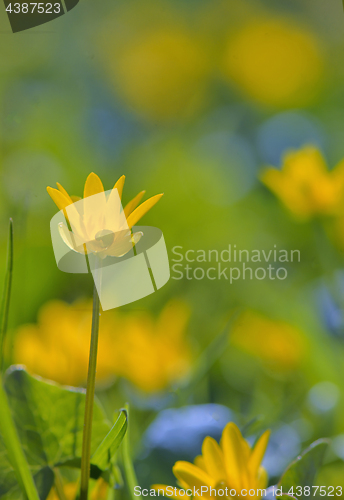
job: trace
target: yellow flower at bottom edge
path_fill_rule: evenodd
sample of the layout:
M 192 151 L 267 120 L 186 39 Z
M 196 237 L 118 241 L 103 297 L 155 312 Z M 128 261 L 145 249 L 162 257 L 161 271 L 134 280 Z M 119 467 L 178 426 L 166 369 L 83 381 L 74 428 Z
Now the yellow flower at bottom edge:
M 85 253 L 85 244 L 87 244 L 87 250 L 92 252 L 102 259 L 108 256 L 121 257 L 131 250 L 135 244 L 139 241 L 143 234 L 139 232 L 131 234 L 132 227 L 159 201 L 163 194 L 156 195 L 138 205 L 146 191 L 142 191 L 126 205 L 122 212 L 121 202 L 125 176 L 120 177 L 107 197 L 102 183 L 99 177 L 93 171 L 86 179 L 84 190 L 84 198 L 69 195 L 65 189 L 57 182 L 58 189 L 47 187 L 47 191 L 59 209 L 63 211 L 66 218 L 73 230 L 69 230 L 65 224 L 61 223 L 58 228 L 62 239 L 71 249 L 79 253 Z
M 259 439 L 253 449 L 243 437 L 239 429 L 234 423 L 230 422 L 225 427 L 221 438 L 220 445 L 211 437 L 206 437 L 202 446 L 202 455 L 196 457 L 194 464 L 183 461 L 177 461 L 173 468 L 173 472 L 183 490 L 192 490 L 192 495 L 206 499 L 216 497 L 215 490 L 224 490 L 224 497 L 233 497 L 246 498 L 249 490 L 254 490 L 256 494 L 249 497 L 256 500 L 262 496 L 258 491 L 266 488 L 268 481 L 267 472 L 261 465 L 266 450 L 270 432 L 266 431 Z M 164 485 L 153 485 L 154 490 L 161 490 L 171 497 L 168 487 Z M 173 497 L 179 500 L 186 495 L 180 495 L 179 490 Z M 230 490 L 235 490 L 236 494 L 231 495 Z M 246 490 L 246 495 L 242 490 Z
M 114 376 L 126 378 L 138 388 L 148 393 L 163 390 L 186 374 L 191 366 L 191 348 L 185 337 L 185 333 L 190 314 L 189 309 L 185 303 L 175 300 L 170 300 L 156 319 L 149 312 L 123 312 L 115 310 L 101 314 L 97 371 L 97 381 L 105 381 Z M 30 372 L 65 385 L 79 386 L 85 383 L 87 375 L 89 340 L 92 316 L 92 302 L 77 302 L 70 304 L 60 301 L 50 301 L 39 310 L 37 324 L 21 325 L 15 333 L 14 356 L 16 363 L 24 364 Z
M 271 167 L 264 169 L 260 177 L 262 182 L 269 188 L 296 217 L 303 219 L 308 219 L 317 215 L 330 215 L 338 212 L 343 202 L 344 188 L 344 160 L 339 163 L 332 171 L 329 171 L 320 151 L 314 147 L 307 146 L 299 150 L 288 152 L 283 158 L 283 165 L 281 170 Z
M 78 488 L 78 487 L 77 483 L 71 483 L 64 485 L 63 489 L 66 500 L 75 500 Z M 54 487 L 53 487 L 50 492 L 47 498 L 47 500 L 60 500 L 60 498 L 57 493 Z
M 106 500 L 108 492 L 109 486 L 101 477 L 95 484 L 90 494 L 90 500 Z M 68 483 L 63 486 L 63 489 L 66 500 L 75 500 L 78 491 L 78 487 L 79 487 L 78 483 Z M 54 486 L 48 495 L 47 500 L 61 500 L 57 493 Z

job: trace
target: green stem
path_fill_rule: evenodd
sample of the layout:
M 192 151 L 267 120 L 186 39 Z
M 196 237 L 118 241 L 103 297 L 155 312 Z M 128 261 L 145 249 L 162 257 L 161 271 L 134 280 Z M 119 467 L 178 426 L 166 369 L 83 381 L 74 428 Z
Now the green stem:
M 98 340 L 99 326 L 100 304 L 99 298 L 96 287 L 94 285 L 93 300 L 93 308 L 92 325 L 90 351 L 86 395 L 85 411 L 83 437 L 81 464 L 80 500 L 88 500 L 88 491 L 90 472 L 91 448 L 92 426 L 95 389 L 96 371 L 97 362 Z

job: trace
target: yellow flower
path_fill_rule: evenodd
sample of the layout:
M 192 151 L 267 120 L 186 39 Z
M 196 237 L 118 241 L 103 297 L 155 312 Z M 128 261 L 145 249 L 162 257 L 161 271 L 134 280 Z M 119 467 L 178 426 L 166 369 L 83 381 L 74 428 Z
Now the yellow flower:
M 237 347 L 243 351 L 263 361 L 265 365 L 277 371 L 286 371 L 293 370 L 299 366 L 304 354 L 306 350 L 305 339 L 302 332 L 285 322 L 272 320 L 254 311 L 247 311 L 240 316 L 235 324 L 230 338 L 231 344 Z
M 161 198 L 162 194 L 157 195 L 138 205 L 146 191 L 142 191 L 126 205 L 122 212 L 120 203 L 124 184 L 125 176 L 120 177 L 107 197 L 100 179 L 94 172 L 87 177 L 85 184 L 83 202 L 80 197 L 70 196 L 64 188 L 57 182 L 57 189 L 48 187 L 47 191 L 59 209 L 64 211 L 64 215 L 72 227 L 73 231 L 69 230 L 65 224 L 59 224 L 59 231 L 63 240 L 71 249 L 79 253 L 85 253 L 85 243 L 88 249 L 101 258 L 108 256 L 121 257 L 133 248 L 133 245 L 139 241 L 144 233 L 140 232 L 131 234 L 131 229 Z M 96 198 L 88 198 L 97 195 Z
M 183 461 L 177 461 L 173 468 L 173 472 L 182 488 L 186 490 L 198 490 L 194 496 L 207 499 L 215 497 L 215 491 L 211 492 L 210 488 L 217 490 L 224 490 L 224 496 L 230 498 L 237 495 L 231 494 L 229 490 L 235 490 L 239 498 L 246 498 L 250 489 L 255 490 L 256 494 L 249 497 L 257 500 L 262 496 L 257 490 L 266 488 L 268 480 L 267 472 L 261 465 L 267 446 L 270 432 L 266 431 L 259 439 L 253 449 L 243 437 L 239 429 L 234 423 L 230 422 L 224 427 L 220 445 L 212 437 L 206 437 L 202 446 L 202 455 L 196 457 L 194 464 Z M 163 485 L 153 485 L 154 490 L 162 490 L 167 493 L 167 487 Z M 208 487 L 208 491 L 203 490 L 203 495 L 199 494 L 201 486 Z M 178 492 L 173 496 L 179 500 L 183 496 Z M 246 494 L 241 490 L 246 490 Z
M 308 146 L 296 151 L 289 152 L 284 156 L 282 171 L 271 167 L 264 169 L 261 175 L 261 180 L 283 203 L 297 218 L 306 219 L 319 215 L 333 215 L 338 212 L 343 202 L 344 186 L 344 161 L 340 162 L 338 166 L 331 171 L 329 171 L 321 154 L 315 147 Z
M 169 386 L 187 374 L 190 368 L 192 358 L 190 345 L 185 341 L 185 331 L 190 315 L 189 308 L 183 303 L 173 299 L 165 306 L 156 322 L 149 315 L 142 312 L 124 317 L 124 335 L 120 329 L 116 342 L 118 374 L 129 380 L 137 387 L 146 392 L 157 392 Z
M 78 484 L 76 483 L 69 483 L 65 485 L 63 489 L 66 500 L 73 500 L 77 497 L 76 496 L 78 488 Z M 54 487 L 53 487 L 50 492 L 47 498 L 47 500 L 60 500 L 60 498 L 57 493 Z
M 103 313 L 100 320 L 100 331 L 98 355 L 97 380 L 104 381 L 115 376 L 123 377 L 129 380 L 140 389 L 147 392 L 163 390 L 188 372 L 191 362 L 191 349 L 185 338 L 185 332 L 189 316 L 188 306 L 178 300 L 167 303 L 157 320 L 147 312 L 125 313 L 115 310 Z M 25 365 L 30 372 L 65 385 L 77 386 L 84 383 L 87 376 L 88 354 L 88 344 L 84 339 L 89 337 L 92 312 L 91 302 L 77 302 L 71 305 L 61 301 L 51 301 L 44 305 L 39 312 L 37 324 L 23 325 L 16 331 L 14 350 L 15 361 Z
M 224 73 L 230 83 L 235 82 L 240 90 L 247 94 L 253 99 L 265 105 L 284 107 L 293 107 L 308 104 L 316 95 L 320 85 L 323 72 L 323 59 L 316 38 L 309 32 L 286 20 L 261 18 L 263 19 L 251 21 L 229 40 L 224 59 Z
M 95 484 L 90 494 L 90 500 L 106 500 L 108 492 L 109 486 L 104 480 L 105 479 L 100 478 Z M 75 500 L 78 490 L 78 483 L 68 483 L 63 486 L 63 489 L 66 500 Z M 60 500 L 60 495 L 59 497 L 57 493 L 54 486 L 48 495 L 47 500 Z

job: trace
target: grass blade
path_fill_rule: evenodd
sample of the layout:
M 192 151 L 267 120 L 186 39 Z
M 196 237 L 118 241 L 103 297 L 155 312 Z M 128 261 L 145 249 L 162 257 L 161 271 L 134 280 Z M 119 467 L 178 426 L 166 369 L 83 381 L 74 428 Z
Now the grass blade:
M 1 303 L 0 316 L 0 410 L 0 428 L 3 441 L 11 464 L 14 469 L 18 482 L 23 492 L 27 496 L 28 500 L 39 500 L 39 496 L 27 462 L 13 421 L 6 394 L 3 386 L 2 375 L 4 342 L 7 329 L 13 269 L 13 223 L 10 218 L 7 266 L 4 291 Z
M 27 495 L 28 500 L 39 500 L 39 496 L 23 451 L 17 433 L 15 426 L 13 422 L 11 412 L 8 403 L 6 394 L 3 388 L 2 379 L 0 376 L 0 426 L 2 438 L 11 464 L 14 469 L 18 482 L 23 492 Z
M 97 466 L 101 469 L 104 470 L 109 459 L 109 450 L 114 451 L 118 448 L 124 437 L 127 430 L 127 412 L 125 409 L 120 411 L 120 415 L 111 429 L 92 456 L 91 459 L 91 463 Z
M 0 372 L 2 373 L 3 369 L 4 359 L 4 345 L 8 322 L 10 300 L 12 280 L 13 266 L 13 222 L 10 218 L 9 227 L 8 243 L 7 262 L 4 289 L 2 298 L 1 302 L 0 313 Z
M 131 457 L 130 449 L 129 434 L 129 424 L 128 429 L 125 436 L 124 436 L 122 448 L 123 464 L 125 475 L 130 496 L 131 500 L 136 500 L 142 496 L 140 495 L 135 495 L 134 489 L 138 484 L 133 464 Z M 129 421 L 129 406 L 127 403 L 125 407 L 128 417 L 128 423 Z

